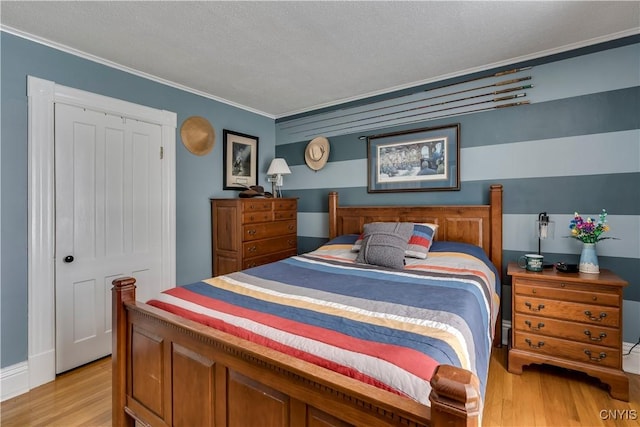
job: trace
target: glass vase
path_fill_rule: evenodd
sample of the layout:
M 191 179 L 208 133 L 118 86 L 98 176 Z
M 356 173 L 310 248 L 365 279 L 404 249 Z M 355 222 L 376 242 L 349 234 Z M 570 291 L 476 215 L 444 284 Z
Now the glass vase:
M 599 267 L 595 243 L 583 243 L 583 245 L 579 263 L 579 271 L 583 273 L 598 274 L 599 272 Z

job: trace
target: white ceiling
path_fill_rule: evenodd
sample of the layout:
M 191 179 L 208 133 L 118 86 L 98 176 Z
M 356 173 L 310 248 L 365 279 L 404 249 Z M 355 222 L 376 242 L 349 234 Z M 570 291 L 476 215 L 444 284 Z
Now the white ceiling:
M 0 16 L 3 30 L 27 37 L 215 99 L 275 118 L 403 88 L 542 56 L 617 38 L 640 33 L 640 1 L 507 1 L 376 1 L 278 1 L 274 2 L 108 1 L 57 2 L 1 1 Z

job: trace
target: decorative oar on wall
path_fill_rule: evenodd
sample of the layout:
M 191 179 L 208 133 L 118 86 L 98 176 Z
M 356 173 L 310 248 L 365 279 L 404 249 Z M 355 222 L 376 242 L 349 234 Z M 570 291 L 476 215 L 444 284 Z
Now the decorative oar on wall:
M 377 129 L 403 124 L 426 121 L 440 118 L 529 104 L 526 90 L 533 88 L 533 84 L 529 83 L 531 76 L 520 76 L 504 80 L 499 79 L 507 75 L 518 74 L 533 67 L 524 67 L 499 72 L 425 90 L 408 95 L 401 96 L 358 107 L 351 107 L 289 121 L 281 124 L 280 130 L 295 139 L 304 138 L 319 134 L 336 134 Z M 486 80 L 486 84 L 482 84 L 481 80 Z

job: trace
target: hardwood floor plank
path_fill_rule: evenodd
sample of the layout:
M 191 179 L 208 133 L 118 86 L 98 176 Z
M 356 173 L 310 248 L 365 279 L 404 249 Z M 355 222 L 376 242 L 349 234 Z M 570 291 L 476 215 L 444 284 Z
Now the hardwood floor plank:
M 487 388 L 483 426 L 544 427 L 594 426 L 619 427 L 640 427 L 640 376 L 628 374 L 630 379 L 630 403 L 610 398 L 606 388 L 597 380 L 583 374 L 548 366 L 526 366 L 522 375 L 514 375 L 507 372 L 506 361 L 507 348 L 494 348 L 491 360 Z M 58 376 L 56 380 L 35 389 L 30 392 L 4 402 L 0 406 L 0 425 L 4 427 L 49 426 L 72 427 L 76 426 L 107 427 L 111 425 L 111 358 L 105 358 Z

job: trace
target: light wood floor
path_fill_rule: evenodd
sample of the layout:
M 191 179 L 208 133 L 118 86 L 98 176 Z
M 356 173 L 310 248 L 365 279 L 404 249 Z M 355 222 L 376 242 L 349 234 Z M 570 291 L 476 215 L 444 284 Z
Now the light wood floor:
M 597 381 L 577 373 L 546 366 L 525 368 L 523 375 L 511 375 L 506 370 L 506 347 L 494 349 L 491 362 L 483 422 L 483 426 L 520 426 L 527 427 L 546 426 L 553 427 L 576 426 L 640 426 L 640 376 L 629 374 L 631 402 L 623 402 L 610 398 L 603 386 Z M 0 423 L 1 427 L 16 426 L 24 427 L 29 426 L 111 426 L 111 369 L 110 358 L 106 358 L 59 376 L 55 381 L 35 389 L 28 393 L 3 402 L 0 407 L 1 414 Z M 601 413 L 607 415 L 609 410 L 618 414 L 618 419 L 602 419 Z

